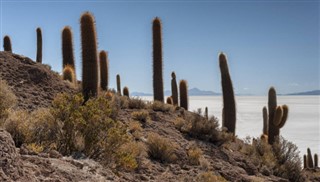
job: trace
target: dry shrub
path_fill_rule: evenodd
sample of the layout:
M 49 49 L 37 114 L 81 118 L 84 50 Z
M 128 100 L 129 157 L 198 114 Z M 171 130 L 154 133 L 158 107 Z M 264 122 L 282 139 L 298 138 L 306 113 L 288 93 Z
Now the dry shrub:
M 174 110 L 174 106 L 173 106 L 169 104 L 164 104 L 163 102 L 157 101 L 155 101 L 151 103 L 147 106 L 151 109 L 155 111 L 168 112 L 172 111 Z
M 227 180 L 221 176 L 214 175 L 213 172 L 207 171 L 209 172 L 204 172 L 199 174 L 197 177 L 196 181 L 199 182 L 227 182 Z
M 279 176 L 285 178 L 290 180 L 288 181 L 295 181 L 300 182 L 305 181 L 305 177 L 302 174 L 302 164 L 299 156 L 299 152 L 297 146 L 291 142 L 286 140 L 282 137 L 276 139 L 276 142 L 272 145 L 274 155 L 277 161 L 277 164 L 274 170 L 274 175 Z
M 40 108 L 32 112 L 26 122 L 28 123 L 28 129 L 29 131 L 27 143 L 33 143 L 37 144 L 46 148 L 50 146 L 54 143 L 59 139 L 60 132 L 62 127 L 60 123 L 57 122 L 51 113 L 49 109 Z
M 142 130 L 141 123 L 137 121 L 130 121 L 128 127 L 129 127 L 129 131 L 133 136 L 136 140 L 137 139 L 141 138 L 142 134 L 143 133 L 141 133 L 143 129 Z
M 180 131 L 184 131 L 184 128 L 183 127 L 185 126 L 185 122 L 186 122 L 183 118 L 179 117 L 177 117 L 174 121 L 175 128 L 179 130 Z
M 131 113 L 132 118 L 143 123 L 146 123 L 149 117 L 149 112 L 145 110 L 141 110 L 143 111 L 136 111 Z
M 247 139 L 246 143 L 239 152 L 241 152 L 249 156 L 253 162 L 259 169 L 262 174 L 268 175 L 273 174 L 273 175 L 288 179 L 290 181 L 295 181 L 300 182 L 305 180 L 301 172 L 301 163 L 297 146 L 281 137 L 280 140 L 278 138 L 272 146 L 268 144 L 265 140 L 258 138 L 252 140 L 252 145 L 249 145 L 249 139 Z
M 146 109 L 146 103 L 142 100 L 139 98 L 130 98 L 129 100 L 128 107 L 131 109 Z
M 148 148 L 147 149 L 149 157 L 153 159 L 158 160 L 161 162 L 174 162 L 177 158 L 176 154 L 175 156 L 176 145 L 172 144 L 168 139 L 162 137 L 156 133 L 150 133 L 148 136 L 147 143 L 146 143 Z
M 191 165 L 198 165 L 200 164 L 200 160 L 203 156 L 202 155 L 202 150 L 195 145 L 192 145 L 188 151 L 187 152 L 188 156 L 188 160 Z
M 27 141 L 28 133 L 29 133 L 27 125 L 28 123 L 29 116 L 28 112 L 19 110 L 20 111 L 14 111 L 10 112 L 10 113 L 4 124 L 4 128 L 10 133 L 15 143 L 16 147 L 20 147 L 21 145 Z
M 17 101 L 17 99 L 16 97 L 5 81 L 0 79 L 0 126 L 2 125 L 4 120 L 8 117 L 9 114 L 9 110 L 16 105 Z
M 28 150 L 30 150 L 36 153 L 41 153 L 44 149 L 45 148 L 41 145 L 35 143 L 31 143 L 26 146 Z
M 130 141 L 130 137 L 127 132 L 127 127 L 122 123 L 115 121 L 111 118 L 112 111 L 109 100 L 104 97 L 93 98 L 88 100 L 83 106 L 83 98 L 81 94 L 76 95 L 60 94 L 55 98 L 51 112 L 54 117 L 62 126 L 62 130 L 57 147 L 60 152 L 65 155 L 69 155 L 75 152 L 82 152 L 89 157 L 101 161 L 103 164 L 110 165 L 117 162 L 117 154 L 119 151 L 121 146 Z M 85 147 L 78 148 L 83 143 Z
M 140 142 L 129 142 L 121 146 L 117 155 L 117 164 L 119 168 L 122 168 L 128 171 L 131 171 L 138 168 L 141 164 L 141 159 L 146 156 L 146 150 L 144 144 Z

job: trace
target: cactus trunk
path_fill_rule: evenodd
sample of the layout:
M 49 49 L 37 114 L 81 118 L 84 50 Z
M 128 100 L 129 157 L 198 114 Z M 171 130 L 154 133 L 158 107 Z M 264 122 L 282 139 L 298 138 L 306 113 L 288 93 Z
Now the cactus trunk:
M 106 91 L 108 88 L 108 64 L 107 53 L 106 51 L 102 51 L 99 53 L 100 65 L 100 85 L 101 89 Z
M 172 76 L 171 84 L 172 96 L 173 105 L 178 105 L 178 90 L 177 85 L 175 72 L 172 72 L 171 76 Z
M 185 80 L 181 80 L 179 85 L 180 97 L 180 107 L 182 107 L 187 110 L 188 110 L 188 97 L 187 82 Z
M 307 148 L 307 160 L 308 168 L 314 168 L 314 165 L 311 152 L 310 148 Z
M 236 120 L 236 113 L 235 98 L 233 89 L 232 82 L 229 72 L 226 56 L 222 53 L 219 56 L 219 63 L 221 74 L 221 78 L 223 97 L 223 127 L 226 127 L 228 131 L 229 132 L 233 133 L 235 136 Z
M 276 133 L 277 127 L 275 125 L 273 121 L 274 119 L 274 115 L 276 110 L 277 104 L 276 92 L 273 86 L 269 89 L 268 96 L 268 109 L 269 113 L 268 130 L 268 142 L 269 144 L 273 144 L 275 140 Z
M 42 33 L 41 28 L 38 27 L 36 30 L 37 34 L 37 51 L 36 62 L 38 63 L 42 63 Z
M 3 39 L 3 45 L 4 51 L 11 52 L 12 54 L 12 48 L 11 41 L 10 37 L 6 35 Z
M 97 48 L 97 42 L 95 25 L 94 18 L 88 11 L 81 16 L 81 33 L 82 55 L 82 92 L 84 96 L 84 100 L 87 101 L 90 97 L 94 97 L 97 96 L 98 90 L 98 71 Z
M 70 27 L 67 26 L 63 28 L 62 33 L 62 47 L 63 65 L 63 69 L 68 65 L 69 65 L 73 68 L 74 72 L 75 79 L 76 81 L 75 63 L 74 57 L 73 44 L 72 32 Z
M 122 95 L 121 92 L 121 81 L 120 76 L 118 73 L 116 76 L 117 89 L 117 93 L 121 96 Z
M 267 108 L 265 107 L 263 107 L 263 133 L 264 135 L 268 135 L 268 117 Z
M 164 102 L 163 82 L 163 78 L 162 71 L 163 71 L 162 64 L 162 39 L 161 26 L 161 22 L 159 18 L 157 16 L 153 21 L 153 69 L 153 88 L 154 100 L 161 101 L 159 102 Z
M 129 99 L 129 91 L 128 87 L 124 87 L 123 90 L 123 95 L 128 97 Z

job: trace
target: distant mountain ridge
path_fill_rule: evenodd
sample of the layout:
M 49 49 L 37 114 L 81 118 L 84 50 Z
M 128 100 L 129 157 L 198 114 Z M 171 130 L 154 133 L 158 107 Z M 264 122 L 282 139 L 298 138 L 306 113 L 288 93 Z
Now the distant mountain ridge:
M 294 93 L 284 94 L 287 95 L 320 95 L 320 90 L 312 90 L 314 91 L 310 91 L 302 92 Z

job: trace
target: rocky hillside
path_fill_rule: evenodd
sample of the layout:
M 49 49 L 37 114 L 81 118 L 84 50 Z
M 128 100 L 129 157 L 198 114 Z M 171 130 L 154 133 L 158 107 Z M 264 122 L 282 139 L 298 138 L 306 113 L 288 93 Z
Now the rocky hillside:
M 37 63 L 29 58 L 15 54 L 8 53 L 3 51 L 4 52 L 0 52 L 0 78 L 6 81 L 11 88 L 14 93 L 17 97 L 18 101 L 18 108 L 30 110 L 33 110 L 39 107 L 48 107 L 53 99 L 57 93 L 66 92 L 75 92 L 75 88 L 67 82 L 61 81 L 60 76 L 56 73 L 50 70 L 50 66 Z
M 132 171 L 103 166 L 99 161 L 95 161 L 86 157 L 79 157 L 63 156 L 55 150 L 48 150 L 40 152 L 36 152 L 23 145 L 19 148 L 15 147 L 14 142 L 10 134 L 3 129 L 0 129 L 0 181 L 121 181 L 249 181 L 290 181 L 284 177 L 274 176 L 273 171 L 260 166 L 261 161 L 255 161 L 250 153 L 245 149 L 250 149 L 250 145 L 236 138 L 231 139 L 224 142 L 211 142 L 184 131 L 177 121 L 188 119 L 183 116 L 193 117 L 198 115 L 179 108 L 165 110 L 148 108 L 142 109 L 133 109 L 128 106 L 119 110 L 117 119 L 127 126 L 132 126 L 133 121 L 138 119 L 133 117 L 135 112 L 146 112 L 148 117 L 148 122 L 139 122 L 139 135 L 133 137 L 138 141 L 146 144 L 149 133 L 154 133 L 166 139 L 167 144 L 172 144 L 174 147 L 173 153 L 176 159 L 171 162 L 165 162 L 161 160 L 157 160 L 147 155 L 141 155 L 139 167 Z M 43 107 L 49 107 L 53 99 L 57 93 L 64 92 L 73 93 L 77 92 L 75 88 L 67 82 L 61 80 L 59 76 L 44 65 L 38 64 L 28 58 L 17 55 L 4 52 L 0 52 L 0 73 L 1 79 L 5 80 L 12 89 L 18 100 L 18 107 L 15 109 L 24 109 L 30 111 Z M 319 181 L 320 178 L 314 175 L 313 171 L 306 170 L 304 175 L 308 177 L 309 181 Z M 196 148 L 199 152 L 195 162 L 190 160 L 194 154 L 190 153 L 192 148 Z

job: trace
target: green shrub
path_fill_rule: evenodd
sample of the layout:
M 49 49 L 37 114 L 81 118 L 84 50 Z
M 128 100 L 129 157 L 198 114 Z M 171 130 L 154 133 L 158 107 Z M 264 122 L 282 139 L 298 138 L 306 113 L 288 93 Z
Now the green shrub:
M 175 154 L 176 146 L 173 144 L 167 139 L 162 137 L 156 133 L 151 133 L 148 135 L 147 144 L 147 150 L 149 157 L 151 157 L 153 159 L 158 160 L 161 162 L 172 162 L 176 160 L 177 158 L 177 156 Z
M 16 105 L 17 101 L 17 99 L 13 92 L 12 91 L 7 84 L 6 81 L 0 79 L 0 126 L 2 125 L 4 120 L 8 117 L 9 114 L 9 110 Z

